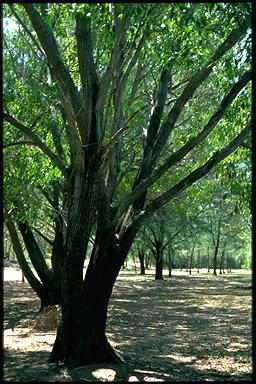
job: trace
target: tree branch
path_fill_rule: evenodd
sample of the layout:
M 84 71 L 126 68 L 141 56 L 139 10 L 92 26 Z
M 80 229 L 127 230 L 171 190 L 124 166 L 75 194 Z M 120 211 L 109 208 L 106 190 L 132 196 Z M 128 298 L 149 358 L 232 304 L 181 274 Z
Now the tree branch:
M 245 148 L 250 150 L 251 151 L 252 151 L 252 147 L 247 144 L 243 143 L 240 145 Z
M 167 204 L 185 190 L 191 185 L 204 176 L 215 166 L 225 158 L 235 151 L 241 144 L 249 133 L 253 124 L 250 122 L 240 133 L 237 137 L 228 144 L 225 148 L 220 151 L 215 152 L 215 154 L 204 164 L 200 167 L 191 172 L 188 176 L 183 179 L 178 183 L 153 201 L 139 214 L 132 225 L 139 226 L 148 218 L 160 208 Z
M 210 119 L 201 132 L 190 140 L 182 147 L 177 151 L 168 157 L 160 167 L 153 172 L 151 176 L 150 176 L 139 184 L 131 193 L 127 200 L 127 205 L 129 200 L 129 205 L 132 203 L 163 175 L 170 167 L 175 165 L 181 160 L 193 149 L 205 138 L 206 138 L 216 125 L 222 117 L 228 107 L 238 94 L 241 90 L 250 81 L 251 77 L 251 69 L 245 73 L 234 85 L 229 92 L 224 98 L 221 103 L 218 109 L 215 113 Z
M 40 14 L 35 8 L 33 4 L 24 3 L 23 6 L 25 8 L 28 15 L 36 32 L 44 50 L 47 56 L 49 63 L 52 67 L 54 71 L 55 76 L 62 90 L 64 95 L 68 98 L 73 110 L 74 115 L 77 122 L 79 131 L 81 138 L 86 137 L 86 130 L 87 126 L 83 117 L 82 111 L 83 107 L 79 94 L 76 88 L 68 70 L 64 63 L 62 58 L 56 41 L 53 34 L 52 29 L 48 25 L 43 19 Z M 84 141 L 83 144 L 87 144 Z
M 16 76 L 17 80 L 22 77 L 22 75 L 18 70 L 16 67 L 15 60 L 12 54 L 12 52 L 10 48 L 9 48 L 6 40 L 3 36 L 3 40 L 7 50 L 10 56 L 12 64 L 13 69 Z
M 154 165 L 156 160 L 153 149 L 155 141 L 160 124 L 166 100 L 167 96 L 170 75 L 172 68 L 172 61 L 170 61 L 167 68 L 164 68 L 162 71 L 159 83 L 159 90 L 157 96 L 155 105 L 152 111 L 148 127 L 146 132 L 145 137 L 146 142 L 144 146 L 144 151 L 142 164 L 140 169 L 134 182 L 132 189 L 134 190 L 141 182 L 141 180 L 147 178 L 150 174 Z M 146 189 L 144 193 L 139 196 L 138 200 L 134 201 L 134 209 L 142 209 L 146 196 Z
M 33 289 L 37 294 L 40 297 L 42 297 L 44 290 L 43 286 L 40 281 L 36 278 L 29 265 L 24 255 L 22 248 L 16 229 L 14 222 L 12 222 L 9 218 L 6 222 L 6 223 L 10 236 L 15 254 L 19 263 L 21 269 L 25 277 Z
M 21 141 L 10 143 L 5 144 L 4 143 L 3 148 L 5 148 L 18 145 L 35 145 L 33 146 L 37 145 L 32 141 L 20 140 Z
M 35 227 L 31 227 L 32 231 L 33 230 L 48 243 L 52 246 L 53 246 L 53 241 L 51 240 L 47 237 L 41 232 L 36 228 Z
M 67 176 L 66 167 L 65 165 L 58 156 L 51 151 L 41 140 L 30 128 L 28 128 L 14 118 L 8 114 L 3 112 L 3 116 L 4 120 L 8 122 L 21 131 L 27 136 L 33 140 L 34 144 L 38 146 L 42 151 L 44 153 L 51 159 L 53 163 L 62 173 L 65 177 Z
M 83 136 L 83 143 L 88 143 L 88 141 L 91 129 L 95 131 L 99 130 L 100 127 L 91 127 L 93 116 L 96 112 L 95 110 L 98 96 L 98 87 L 99 89 L 98 79 L 95 66 L 93 59 L 92 43 L 91 38 L 90 21 L 88 17 L 77 14 L 76 19 L 76 33 L 78 53 L 78 57 L 79 67 L 82 85 L 82 89 L 84 98 L 84 103 L 86 107 L 84 109 L 85 120 L 85 124 L 87 124 L 87 128 L 86 132 L 82 132 Z M 96 142 L 98 138 L 94 138 L 94 142 Z
M 147 105 L 144 105 L 143 107 L 135 111 L 124 123 L 123 127 L 118 130 L 112 137 L 106 145 L 102 148 L 103 153 L 106 152 L 107 149 L 112 146 L 123 133 L 124 132 L 129 128 L 129 122 L 139 113 L 147 107 Z
M 13 14 L 18 21 L 29 36 L 42 55 L 45 56 L 45 54 L 38 42 L 33 35 L 29 30 L 25 24 L 16 12 L 14 8 L 13 4 L 8 4 L 11 9 Z
M 197 89 L 207 78 L 210 74 L 217 61 L 239 41 L 244 37 L 251 22 L 250 17 L 247 17 L 241 24 L 238 28 L 233 29 L 222 45 L 216 50 L 212 57 L 201 70 L 194 75 L 190 80 L 180 96 L 169 113 L 167 119 L 162 125 L 159 131 L 154 147 L 154 151 L 156 154 L 160 153 L 166 142 L 172 129 L 173 129 L 178 117 L 187 101 L 192 97 Z
M 125 12 L 121 21 L 119 25 L 118 32 L 116 36 L 109 64 L 100 82 L 99 92 L 97 106 L 98 110 L 101 110 L 103 107 L 107 98 L 108 91 L 113 78 L 115 72 L 118 67 L 119 62 L 122 50 L 122 43 L 125 33 L 126 29 L 126 25 L 129 13 Z

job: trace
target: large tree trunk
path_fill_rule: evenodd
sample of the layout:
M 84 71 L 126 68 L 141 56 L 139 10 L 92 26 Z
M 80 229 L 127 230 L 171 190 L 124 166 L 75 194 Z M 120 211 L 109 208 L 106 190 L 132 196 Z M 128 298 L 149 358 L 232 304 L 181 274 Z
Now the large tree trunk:
M 90 363 L 119 363 L 121 361 L 108 341 L 106 335 L 106 330 L 107 312 L 109 301 L 115 281 L 127 255 L 135 235 L 133 234 L 125 233 L 122 240 L 112 232 L 107 230 L 99 232 L 98 243 L 94 254 L 91 258 L 83 281 L 81 272 L 82 268 L 76 264 L 64 265 L 63 271 L 62 304 L 62 321 L 58 328 L 57 335 L 50 359 L 51 363 L 61 361 L 69 368 L 79 366 Z M 65 260 L 69 259 L 65 256 Z M 74 256 L 70 260 L 74 260 Z
M 117 241 L 116 237 L 112 236 L 107 243 L 99 243 L 94 256 L 89 263 L 84 281 L 80 275 L 81 267 L 76 268 L 73 264 L 71 267 L 76 275 L 72 277 L 70 271 L 70 266 L 68 275 L 70 280 L 67 285 L 69 288 L 69 283 L 73 285 L 73 292 L 76 291 L 76 296 L 70 297 L 67 288 L 63 287 L 62 322 L 59 327 L 57 335 L 50 359 L 51 362 L 63 361 L 68 368 L 77 367 L 85 364 L 102 362 L 111 363 L 117 363 L 121 361 L 107 340 L 106 333 L 107 310 L 109 301 L 115 281 L 124 261 L 125 257 L 125 253 L 120 254 L 120 245 Z
M 122 361 L 118 357 L 109 343 L 105 334 L 106 326 L 108 301 L 110 296 L 109 290 L 104 285 L 104 281 L 94 272 L 95 281 L 102 281 L 96 287 L 96 283 L 88 289 L 81 295 L 80 300 L 75 300 L 71 308 L 63 307 L 62 321 L 58 329 L 57 336 L 51 355 L 50 361 L 55 362 L 62 361 L 67 367 L 71 368 L 76 367 L 90 363 L 114 363 Z

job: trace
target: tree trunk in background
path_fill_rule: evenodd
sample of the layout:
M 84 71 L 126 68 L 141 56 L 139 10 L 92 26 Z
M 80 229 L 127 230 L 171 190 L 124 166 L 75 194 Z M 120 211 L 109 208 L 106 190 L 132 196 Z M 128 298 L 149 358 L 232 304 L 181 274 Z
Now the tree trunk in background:
M 140 273 L 141 275 L 145 275 L 145 255 L 143 250 L 139 250 L 138 254 L 139 258 L 141 271 Z
M 172 277 L 172 268 L 173 266 L 172 261 L 174 256 L 174 252 L 175 252 L 173 247 L 171 243 L 170 243 L 169 247 L 168 256 L 168 276 L 171 277 Z M 182 268 L 181 269 L 182 271 Z
M 198 266 L 197 273 L 199 273 L 200 263 L 200 251 L 198 248 L 198 255 L 197 264 Z
M 135 256 L 133 254 L 133 260 L 134 266 L 135 274 L 137 274 L 137 269 Z
M 214 251 L 213 262 L 213 273 L 216 277 L 217 275 L 217 261 L 218 247 L 216 246 Z
M 216 241 L 214 240 L 214 244 L 215 246 L 214 250 L 213 265 L 213 273 L 216 277 L 217 275 L 217 259 L 219 247 L 220 239 L 221 218 L 219 218 L 217 230 L 217 239 Z M 213 238 L 214 239 L 214 236 Z
M 219 274 L 223 274 L 221 273 L 225 274 L 224 269 L 224 265 L 225 251 L 227 239 L 227 236 L 225 236 L 225 238 L 223 248 L 221 255 L 220 262 L 220 269 Z
M 226 259 L 227 273 L 231 273 L 231 259 L 228 253 L 227 252 Z
M 156 249 L 154 250 L 156 263 L 155 276 L 155 280 L 163 280 L 163 246 L 161 242 L 157 240 L 155 240 L 155 247 Z
M 192 272 L 193 260 L 194 251 L 196 243 L 196 239 L 193 244 L 192 250 L 190 254 L 189 263 L 189 274 L 191 275 Z
M 186 272 L 189 272 L 190 260 L 190 255 L 188 254 L 186 258 Z
M 146 252 L 145 261 L 145 267 L 146 269 L 150 269 L 151 268 L 151 264 L 150 253 L 149 251 Z
M 171 277 L 172 277 L 172 256 L 170 251 L 169 249 L 168 258 L 168 276 Z
M 210 271 L 210 257 L 209 246 L 208 244 L 207 251 L 207 267 L 209 273 Z

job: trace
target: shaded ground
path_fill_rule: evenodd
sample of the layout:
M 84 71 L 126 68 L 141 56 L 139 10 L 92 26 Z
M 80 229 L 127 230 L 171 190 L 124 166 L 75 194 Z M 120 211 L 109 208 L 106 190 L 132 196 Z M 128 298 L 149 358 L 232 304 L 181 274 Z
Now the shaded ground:
M 109 340 L 125 361 L 122 365 L 93 365 L 76 369 L 68 372 L 47 362 L 55 337 L 55 331 L 59 316 L 59 309 L 55 308 L 48 313 L 37 315 L 39 301 L 28 284 L 20 281 L 4 281 L 4 381 L 57 381 L 61 382 L 82 381 L 197 381 L 214 380 L 251 381 L 251 289 L 246 288 L 251 284 L 249 273 L 233 273 L 215 277 L 206 273 L 189 275 L 176 272 L 173 277 L 162 281 L 154 281 L 152 275 L 141 276 L 123 271 L 119 277 L 114 289 L 110 305 L 107 332 Z

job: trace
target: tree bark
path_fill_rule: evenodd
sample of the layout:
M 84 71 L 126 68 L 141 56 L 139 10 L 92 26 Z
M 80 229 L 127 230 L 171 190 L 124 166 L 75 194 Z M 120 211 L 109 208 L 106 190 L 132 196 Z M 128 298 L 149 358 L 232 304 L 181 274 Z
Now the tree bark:
M 107 310 L 109 301 L 115 281 L 126 257 L 134 236 L 127 234 L 125 238 L 121 241 L 112 233 L 105 233 L 104 238 L 100 236 L 95 254 L 90 260 L 86 273 L 84 281 L 83 282 L 81 276 L 70 276 L 70 268 L 68 269 L 70 281 L 67 284 L 67 288 L 71 284 L 74 286 L 72 292 L 76 291 L 75 297 L 69 298 L 69 292 L 63 286 L 62 321 L 58 329 L 57 335 L 51 355 L 50 361 L 53 362 L 63 361 L 67 367 L 71 368 L 90 363 L 118 363 L 122 361 L 117 355 L 107 340 L 106 333 Z M 76 272 L 79 273 L 79 267 Z
M 6 223 L 11 239 L 13 246 L 14 251 L 22 271 L 22 276 L 24 276 L 41 301 L 41 305 L 39 311 L 42 311 L 44 307 L 47 307 L 51 305 L 55 304 L 55 300 L 53 298 L 52 293 L 47 286 L 43 284 L 36 278 L 31 269 L 23 253 L 21 244 L 14 224 L 9 218 Z
M 45 261 L 42 253 L 38 245 L 30 227 L 27 222 L 23 222 L 19 221 L 18 223 L 18 227 L 22 236 L 29 255 L 31 261 L 39 277 L 42 281 L 43 282 L 49 282 L 51 273 Z

